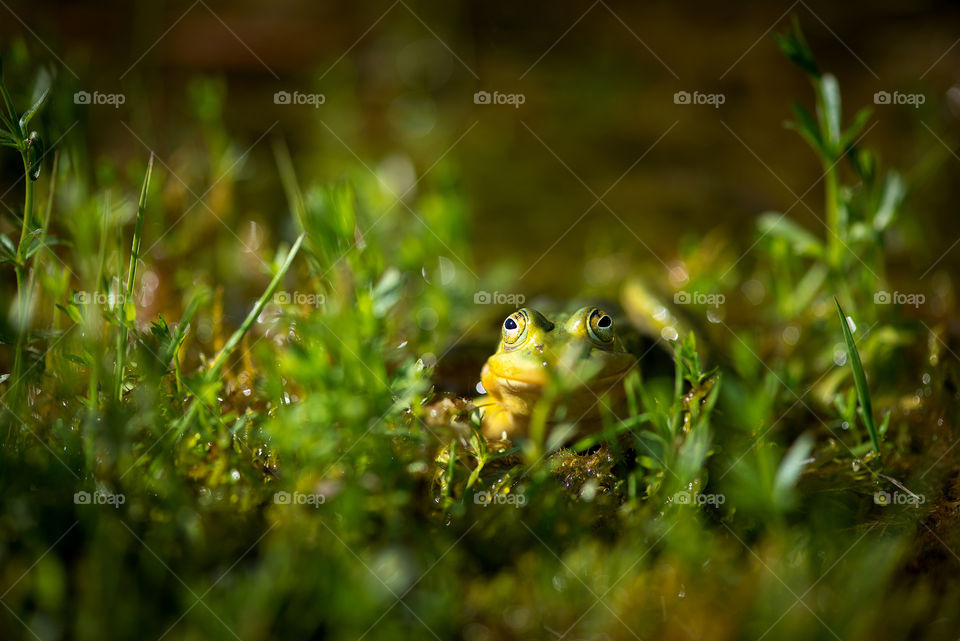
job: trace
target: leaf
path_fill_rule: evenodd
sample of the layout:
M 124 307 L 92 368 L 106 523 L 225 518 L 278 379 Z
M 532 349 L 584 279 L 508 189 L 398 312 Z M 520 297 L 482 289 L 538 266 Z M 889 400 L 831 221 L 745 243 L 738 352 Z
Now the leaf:
M 805 310 L 820 290 L 820 288 L 829 273 L 829 269 L 821 262 L 815 262 L 799 282 L 794 293 L 791 298 L 794 310 Z
M 824 153 L 823 142 L 821 138 L 819 128 L 812 114 L 801 104 L 794 102 L 792 108 L 796 116 L 796 120 L 785 123 L 788 128 L 797 131 L 816 152 L 821 155 Z
M 19 129 L 14 106 L 4 83 L 2 69 L 2 61 L 0 61 L 0 96 L 3 100 L 6 113 L 0 110 L 0 117 L 7 129 L 19 137 L 23 135 L 22 130 Z
M 25 261 L 30 258 L 40 250 L 45 247 L 49 247 L 63 243 L 58 237 L 50 236 L 43 238 L 38 235 L 32 238 L 27 248 L 24 258 Z
M 73 303 L 69 303 L 66 305 L 56 304 L 56 307 L 62 311 L 72 321 L 77 324 L 81 324 L 83 320 L 78 307 Z
M 841 121 L 842 115 L 840 89 L 836 77 L 831 74 L 826 74 L 821 77 L 819 85 L 819 92 L 821 100 L 819 108 L 822 127 L 822 136 L 825 140 L 825 146 L 829 151 L 832 158 L 836 158 L 843 149 L 840 143 Z
M 849 127 L 843 133 L 841 137 L 839 146 L 840 150 L 845 150 L 861 132 L 872 114 L 872 109 L 869 107 L 864 107 L 856 113 Z
M 404 281 L 403 274 L 394 267 L 390 267 L 384 273 L 373 289 L 373 311 L 375 316 L 380 317 L 385 316 L 394 305 L 400 300 L 404 290 Z
M 876 169 L 876 164 L 874 155 L 870 150 L 854 147 L 849 148 L 848 157 L 851 165 L 861 180 L 866 184 L 872 185 L 874 180 L 874 176 Z
M 758 221 L 758 226 L 762 233 L 771 235 L 788 241 L 796 253 L 803 255 L 815 257 L 820 256 L 823 252 L 822 243 L 818 238 L 783 215 L 775 212 L 768 212 L 761 215 Z
M 780 49 L 792 62 L 813 78 L 818 78 L 822 75 L 815 61 L 813 54 L 806 41 L 797 18 L 793 15 L 791 30 L 783 34 L 774 34 L 773 38 Z
M 46 88 L 41 93 L 37 100 L 34 103 L 20 118 L 19 122 L 21 130 L 26 131 L 30 121 L 38 111 L 49 95 L 50 89 Z
M 16 249 L 11 239 L 5 234 L 0 234 L 0 259 L 4 262 L 16 262 Z
M 881 231 L 887 228 L 892 222 L 905 195 L 906 189 L 900 174 L 894 171 L 890 171 L 887 175 L 880 204 L 874 217 L 873 225 L 876 230 Z
M 92 362 L 88 362 L 88 360 L 81 356 L 69 353 L 64 353 L 64 357 L 69 361 L 79 365 L 83 367 L 90 367 Z
M 774 479 L 773 488 L 773 496 L 778 503 L 786 503 L 789 499 L 790 494 L 802 473 L 814 445 L 814 439 L 808 434 L 802 434 L 791 446 L 781 461 Z
M 879 454 L 880 450 L 877 428 L 874 421 L 871 400 L 863 367 L 846 317 L 837 299 L 835 298 L 837 308 L 849 357 L 862 416 L 875 451 Z

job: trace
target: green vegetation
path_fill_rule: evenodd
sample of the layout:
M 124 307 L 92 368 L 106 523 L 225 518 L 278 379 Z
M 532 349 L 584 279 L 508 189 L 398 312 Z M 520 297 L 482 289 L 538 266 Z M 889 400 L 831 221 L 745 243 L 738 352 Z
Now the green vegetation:
M 271 253 L 237 251 L 234 236 L 216 247 L 231 268 L 255 274 L 256 294 L 240 303 L 191 271 L 214 257 L 195 248 L 201 222 L 188 216 L 172 236 L 150 221 L 185 209 L 173 171 L 146 155 L 122 171 L 101 165 L 92 173 L 79 149 L 44 155 L 40 135 L 25 132 L 46 94 L 21 116 L 3 83 L 2 142 L 22 155 L 26 187 L 19 242 L 0 236 L 0 252 L 16 274 L 12 322 L 1 328 L 12 371 L 0 387 L 3 434 L 0 476 L 0 638 L 160 639 L 647 638 L 954 638 L 958 625 L 956 477 L 957 371 L 935 326 L 901 317 L 896 306 L 873 304 L 886 284 L 884 237 L 898 221 L 905 182 L 862 146 L 870 112 L 862 111 L 844 128 L 838 81 L 819 69 L 797 26 L 777 42 L 814 84 L 815 113 L 797 104 L 793 126 L 819 157 L 824 173 L 823 234 L 811 232 L 783 213 L 762 213 L 749 261 L 697 241 L 678 248 L 689 275 L 684 290 L 724 294 L 728 306 L 690 306 L 694 331 L 669 344 L 675 366 L 672 377 L 646 373 L 626 380 L 630 416 L 562 450 L 547 434 L 533 444 L 484 441 L 469 403 L 437 394 L 438 363 L 480 321 L 467 236 L 469 217 L 452 171 L 440 171 L 411 198 L 359 169 L 346 180 L 318 186 L 298 172 L 281 142 L 274 149 L 291 216 Z M 217 189 L 229 189 L 238 153 L 214 123 L 220 105 L 215 82 L 196 88 L 204 175 L 227 175 Z M 161 243 L 167 248 L 164 288 L 182 311 L 176 322 L 143 312 L 154 289 L 151 248 Z M 215 218 L 217 191 L 196 198 Z M 859 325 L 852 334 L 841 301 Z

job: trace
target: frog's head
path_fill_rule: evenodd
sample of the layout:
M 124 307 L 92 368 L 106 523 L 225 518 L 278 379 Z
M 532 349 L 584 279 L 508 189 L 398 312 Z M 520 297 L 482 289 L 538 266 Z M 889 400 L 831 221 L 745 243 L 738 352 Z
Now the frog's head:
M 619 384 L 628 371 L 637 364 L 636 357 L 626 351 L 617 336 L 612 317 L 597 307 L 584 307 L 570 315 L 549 319 L 536 310 L 525 308 L 509 315 L 502 324 L 500 341 L 497 351 L 487 361 L 482 372 L 481 381 L 491 400 L 499 405 L 498 412 L 506 413 L 507 427 L 524 425 L 544 389 L 551 380 L 560 383 L 571 418 L 578 419 L 580 415 L 595 409 L 601 395 Z

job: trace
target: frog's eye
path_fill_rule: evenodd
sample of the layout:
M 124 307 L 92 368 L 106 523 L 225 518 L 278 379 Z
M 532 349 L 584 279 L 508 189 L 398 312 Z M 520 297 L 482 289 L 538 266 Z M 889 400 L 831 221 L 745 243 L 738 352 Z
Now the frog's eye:
M 526 333 L 528 321 L 524 311 L 520 310 L 507 317 L 503 323 L 502 330 L 502 340 L 505 345 L 511 345 L 517 343 Z
M 614 324 L 612 318 L 604 312 L 598 309 L 593 309 L 589 314 L 588 330 L 591 338 L 601 343 L 609 343 L 613 341 L 614 337 Z

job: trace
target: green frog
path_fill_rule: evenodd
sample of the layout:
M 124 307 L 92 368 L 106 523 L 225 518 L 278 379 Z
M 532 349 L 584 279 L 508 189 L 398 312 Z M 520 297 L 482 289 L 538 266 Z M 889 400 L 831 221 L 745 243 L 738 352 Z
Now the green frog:
M 617 333 L 613 317 L 597 306 L 585 306 L 570 314 L 558 314 L 550 318 L 532 308 L 524 308 L 510 314 L 502 323 L 500 341 L 496 352 L 488 358 L 482 369 L 481 384 L 485 394 L 475 402 L 483 414 L 483 433 L 489 438 L 511 438 L 527 435 L 531 424 L 531 417 L 548 387 L 559 391 L 546 421 L 551 422 L 563 420 L 575 423 L 579 432 L 589 432 L 599 427 L 604 408 L 615 412 L 622 405 L 624 397 L 623 380 L 638 364 L 637 356 L 629 351 Z M 563 413 L 555 411 L 562 406 Z

